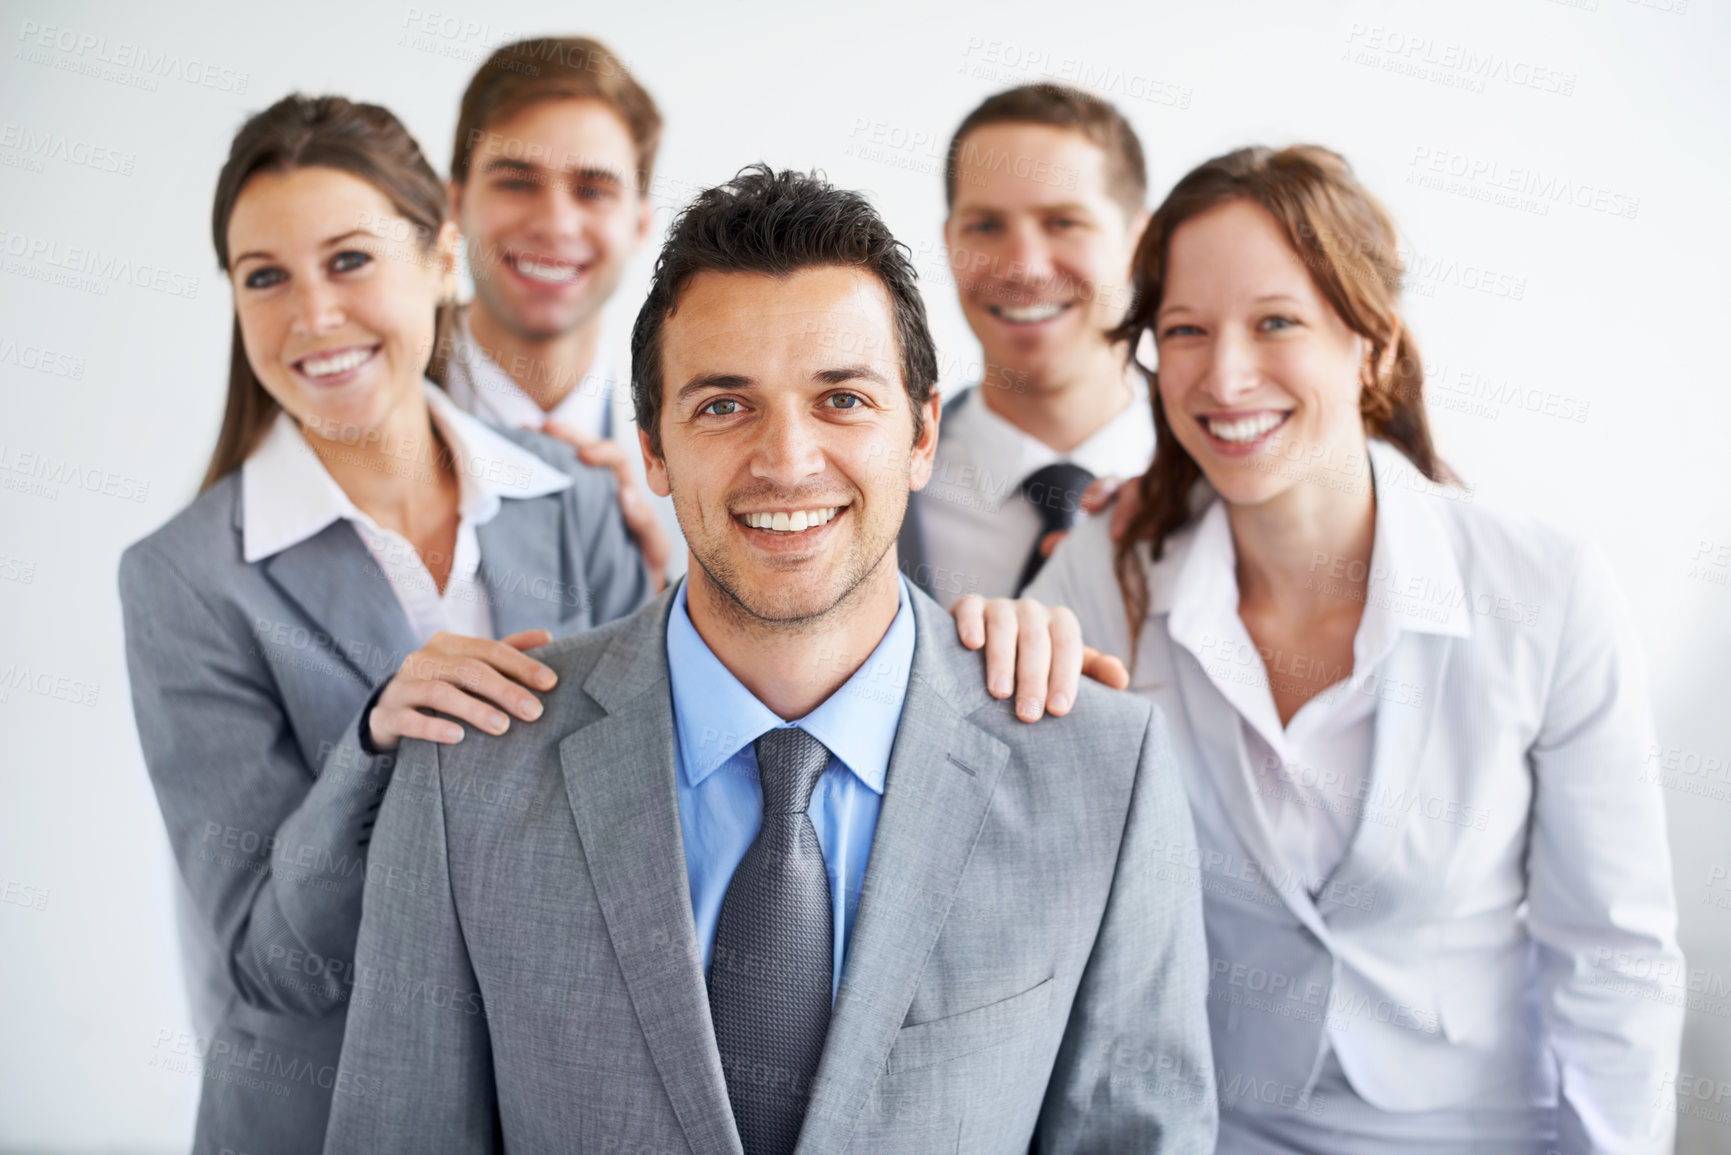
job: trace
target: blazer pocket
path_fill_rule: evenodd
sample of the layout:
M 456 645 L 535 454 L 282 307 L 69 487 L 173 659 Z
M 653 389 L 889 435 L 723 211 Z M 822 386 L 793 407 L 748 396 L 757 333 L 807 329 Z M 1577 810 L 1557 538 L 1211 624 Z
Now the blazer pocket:
M 900 1028 L 888 1058 L 887 1073 L 892 1075 L 936 1065 L 1016 1040 L 1024 1030 L 1045 1018 L 1051 1003 L 1053 978 L 1049 977 L 1033 987 L 1004 999 L 964 1012 Z

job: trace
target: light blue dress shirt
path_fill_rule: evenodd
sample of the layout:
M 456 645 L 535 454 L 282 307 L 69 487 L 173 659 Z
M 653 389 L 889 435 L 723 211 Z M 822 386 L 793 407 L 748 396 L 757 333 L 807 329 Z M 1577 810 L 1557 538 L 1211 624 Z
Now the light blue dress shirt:
M 691 624 L 683 583 L 670 610 L 666 644 L 675 721 L 678 805 L 692 907 L 706 976 L 719 914 L 729 882 L 762 825 L 762 797 L 753 742 L 772 728 L 798 726 L 819 740 L 830 752 L 829 764 L 816 785 L 808 810 L 826 863 L 832 903 L 832 1001 L 838 988 L 880 808 L 889 759 L 900 719 L 914 652 L 915 624 L 905 580 L 899 583 L 899 612 L 873 652 L 842 687 L 802 719 L 786 722 L 760 702 L 716 657 Z

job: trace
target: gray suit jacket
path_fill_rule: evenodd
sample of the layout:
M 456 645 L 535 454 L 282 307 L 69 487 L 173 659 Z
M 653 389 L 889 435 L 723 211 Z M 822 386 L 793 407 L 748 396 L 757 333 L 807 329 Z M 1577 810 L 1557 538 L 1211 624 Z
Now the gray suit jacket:
M 119 572 L 130 680 L 141 745 L 190 902 L 201 922 L 202 952 L 186 961 L 215 1002 L 196 1009 L 201 1034 L 165 1044 L 177 1066 L 203 1068 L 196 1151 L 305 1152 L 321 1149 L 347 1007 L 370 831 L 394 759 L 368 756 L 359 745 L 359 717 L 372 695 L 418 645 L 402 606 L 353 527 L 345 520 L 255 565 L 243 560 L 241 473 L 236 470 L 123 555 Z M 578 479 L 574 486 L 542 497 L 505 500 L 495 517 L 476 531 L 497 633 L 544 627 L 561 636 L 628 613 L 649 596 L 641 559 L 622 524 L 611 474 L 579 465 L 569 448 L 539 433 L 504 433 Z
M 1163 846 L 1189 844 L 1193 829 L 1161 716 L 1132 698 L 1085 685 L 1072 714 L 1028 727 L 984 692 L 980 656 L 961 648 L 942 609 L 916 591 L 916 652 L 847 960 L 799 1149 L 812 1155 L 844 1152 L 1213 1151 L 1216 1117 L 1205 1009 L 1206 979 L 1200 897 L 1193 884 L 1166 882 L 1158 868 Z M 624 621 L 535 651 L 562 676 L 539 723 L 448 748 L 406 741 L 375 832 L 351 1012 L 326 1152 L 551 1151 L 739 1152 L 699 963 L 676 801 L 674 727 L 664 645 L 670 593 Z

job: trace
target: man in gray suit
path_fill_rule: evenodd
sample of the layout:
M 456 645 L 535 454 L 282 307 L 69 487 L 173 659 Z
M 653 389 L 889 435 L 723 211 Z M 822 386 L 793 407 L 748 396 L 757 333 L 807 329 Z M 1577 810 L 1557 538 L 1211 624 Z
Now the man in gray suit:
M 865 200 L 809 176 L 757 167 L 700 196 L 673 226 L 633 336 L 634 396 L 651 487 L 672 497 L 692 555 L 688 579 L 630 618 L 534 652 L 560 678 L 541 724 L 445 747 L 406 740 L 374 836 L 350 1019 L 326 1151 L 1018 1152 L 1041 1151 L 1212 1152 L 1215 1134 L 1200 896 L 1185 874 L 1161 866 L 1195 839 L 1161 716 L 1136 700 L 1085 685 L 1069 714 L 1029 728 L 985 692 L 979 657 L 959 644 L 945 612 L 898 576 L 895 540 L 909 497 L 929 476 L 936 433 L 935 358 L 911 264 Z

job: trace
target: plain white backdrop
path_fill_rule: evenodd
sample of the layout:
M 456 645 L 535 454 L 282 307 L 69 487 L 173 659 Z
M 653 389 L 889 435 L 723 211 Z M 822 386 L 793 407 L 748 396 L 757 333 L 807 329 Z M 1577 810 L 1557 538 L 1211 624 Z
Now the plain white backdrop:
M 1118 103 L 1143 137 L 1155 201 L 1193 164 L 1240 144 L 1315 141 L 1342 151 L 1401 223 L 1409 258 L 1407 317 L 1431 368 L 1431 410 L 1443 453 L 1487 504 L 1525 508 L 1593 539 L 1612 559 L 1645 641 L 1660 742 L 1646 769 L 1664 779 L 1688 972 L 1674 992 L 1692 1004 L 1676 1088 L 1681 1152 L 1731 1151 L 1731 475 L 1725 443 L 1731 408 L 1721 351 L 1731 310 L 1726 115 L 1731 109 L 1731 16 L 1722 0 L 1471 0 L 1449 4 L 1256 2 L 937 6 L 893 0 L 831 7 L 759 0 L 578 6 L 492 1 L 99 4 L 74 0 L 3 0 L 0 28 L 0 1148 L 79 1151 L 185 1149 L 199 1085 L 171 1059 L 188 1030 L 170 907 L 171 859 L 133 730 L 115 582 L 118 553 L 191 499 L 215 441 L 227 376 L 231 305 L 208 235 L 213 181 L 242 118 L 292 90 L 339 93 L 392 107 L 445 172 L 460 92 L 490 49 L 521 35 L 588 34 L 604 40 L 654 94 L 665 115 L 654 239 L 685 197 L 752 161 L 825 170 L 836 183 L 868 190 L 922 265 L 948 387 L 965 384 L 978 355 L 943 272 L 941 157 L 950 130 L 987 93 L 1040 78 L 1078 83 Z M 649 245 L 614 302 L 609 327 L 623 343 L 654 258 Z

